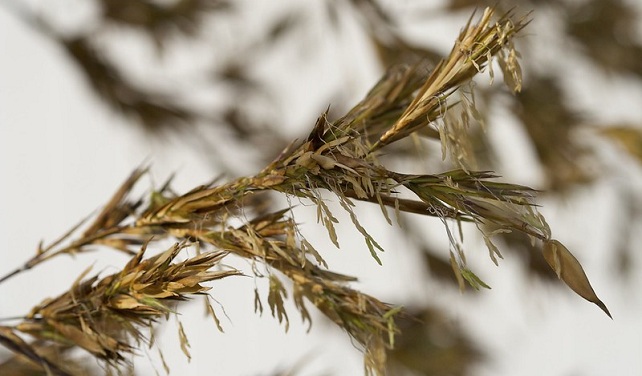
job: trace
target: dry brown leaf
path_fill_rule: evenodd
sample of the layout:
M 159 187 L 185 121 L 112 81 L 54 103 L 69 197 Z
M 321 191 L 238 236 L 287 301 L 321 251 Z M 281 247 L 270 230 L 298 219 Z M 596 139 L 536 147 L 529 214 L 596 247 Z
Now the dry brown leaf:
M 556 240 L 549 240 L 544 243 L 543 254 L 545 259 L 557 275 L 559 279 L 563 280 L 569 287 L 579 295 L 589 301 L 600 307 L 611 319 L 612 317 L 606 306 L 598 297 L 592 287 L 580 263 L 565 246 Z

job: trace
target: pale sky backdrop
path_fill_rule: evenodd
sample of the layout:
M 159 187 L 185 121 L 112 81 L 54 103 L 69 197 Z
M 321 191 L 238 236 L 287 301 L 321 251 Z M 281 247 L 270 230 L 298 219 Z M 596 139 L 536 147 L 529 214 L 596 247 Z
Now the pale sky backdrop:
M 582 262 L 598 294 L 613 313 L 613 322 L 596 307 L 564 288 L 553 288 L 524 276 L 518 258 L 506 250 L 498 268 L 493 265 L 484 246 L 477 246 L 472 234 L 466 247 L 470 265 L 492 288 L 470 297 L 436 284 L 417 284 L 420 263 L 383 223 L 377 207 L 366 208 L 361 218 L 385 249 L 382 268 L 373 261 L 360 237 L 344 217 L 345 228 L 340 231 L 341 251 L 328 246 L 323 253 L 331 268 L 360 277 L 359 288 L 389 302 L 430 301 L 450 311 L 458 324 L 470 329 L 490 358 L 474 372 L 482 376 L 561 376 L 642 375 L 642 291 L 642 273 L 637 272 L 632 283 L 626 285 L 607 264 L 611 262 L 607 253 L 617 235 L 617 217 L 602 214 L 616 202 L 608 179 L 588 188 L 565 203 L 543 201 L 543 211 L 556 237 L 566 244 Z M 176 187 L 183 192 L 216 176 L 212 164 L 180 140 L 169 142 L 149 139 L 97 99 L 74 64 L 58 46 L 20 21 L 4 7 L 0 8 L 0 195 L 3 204 L 0 210 L 0 275 L 28 260 L 40 240 L 51 241 L 105 202 L 136 165 L 150 160 L 155 184 L 177 171 Z M 290 329 L 287 334 L 267 310 L 261 318 L 253 312 L 253 289 L 256 282 L 251 278 L 230 278 L 213 283 L 212 295 L 225 306 L 229 321 L 219 312 L 226 333 L 219 333 L 209 318 L 203 317 L 203 303 L 196 301 L 180 316 L 191 344 L 192 359 L 189 364 L 179 349 L 174 319 L 164 328 L 158 338 L 173 375 L 264 375 L 277 369 L 287 369 L 301 362 L 310 363 L 299 371 L 301 375 L 362 375 L 362 357 L 344 333 L 317 317 L 309 334 L 294 309 L 290 309 Z M 325 49 L 317 69 L 305 68 L 293 74 L 295 81 L 283 81 L 283 89 L 290 92 L 284 125 L 300 131 L 313 124 L 315 113 L 326 106 L 315 91 L 329 92 L 341 79 L 351 86 L 355 101 L 378 79 L 375 66 L 364 58 L 363 71 L 339 59 L 343 50 L 362 47 L 356 44 Z M 77 257 L 61 257 L 0 285 L 0 318 L 21 315 L 43 299 L 61 293 L 90 264 L 95 272 L 111 273 L 127 261 L 123 256 L 106 251 Z M 622 97 L 602 96 L 598 88 L 576 79 L 578 102 L 602 106 L 604 118 L 642 122 L 642 91 L 637 83 L 603 81 L 600 85 L 622 84 Z M 522 168 L 530 159 L 528 154 L 505 163 L 504 175 L 526 184 L 537 181 L 537 171 Z M 327 235 L 305 208 L 300 208 L 302 229 L 313 244 L 328 244 Z M 73 29 L 74 17 L 86 17 L 80 1 L 56 1 L 59 15 L 70 9 L 70 15 L 57 17 L 59 22 Z M 509 122 L 498 120 L 491 130 L 510 147 L 520 148 L 520 135 Z M 431 37 L 448 47 L 463 24 L 437 24 Z M 142 351 L 135 364 L 140 375 L 154 374 L 147 355 L 163 375 L 156 351 Z M 439 222 L 425 218 L 426 227 L 447 253 L 448 242 Z M 248 24 L 271 13 L 274 2 L 257 2 L 257 11 L 248 13 Z M 271 66 L 277 79 L 286 80 L 278 56 Z M 142 75 L 154 75 L 143 64 L 132 69 Z M 624 166 L 634 171 L 639 184 L 640 167 L 632 162 Z M 115 53 L 128 54 L 127 46 L 122 46 Z M 177 59 L 177 65 L 198 63 Z M 576 75 L 590 74 L 580 66 Z M 634 255 L 637 269 L 642 262 L 638 255 Z M 146 176 L 141 187 L 151 182 Z

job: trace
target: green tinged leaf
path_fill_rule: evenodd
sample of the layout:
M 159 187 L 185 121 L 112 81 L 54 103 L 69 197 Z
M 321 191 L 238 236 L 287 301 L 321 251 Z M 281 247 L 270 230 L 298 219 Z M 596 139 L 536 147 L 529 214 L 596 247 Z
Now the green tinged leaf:
M 366 243 L 372 256 L 379 265 L 383 265 L 377 254 L 374 248 L 376 247 L 379 251 L 384 252 L 384 250 L 361 225 L 358 220 L 356 215 L 350 206 L 351 202 L 345 197 L 340 197 L 340 203 L 343 208 L 348 212 L 353 223 L 357 229 L 364 237 Z
M 284 298 L 287 298 L 287 293 L 284 287 L 281 282 L 277 277 L 273 275 L 269 277 L 270 283 L 268 298 L 268 303 L 270 307 L 272 316 L 278 319 L 279 323 L 283 323 L 285 320 L 285 329 L 287 333 L 289 326 L 289 320 L 284 305 Z
M 302 321 L 303 323 L 308 322 L 308 327 L 307 331 L 309 332 L 312 326 L 312 319 L 310 314 L 305 304 L 305 292 L 300 286 L 295 284 L 294 288 L 293 297 L 294 302 L 296 307 L 299 311 L 301 315 Z
M 394 338 L 397 329 L 395 322 L 395 316 L 399 314 L 403 310 L 403 306 L 397 306 L 392 308 L 388 311 L 381 317 L 387 321 L 388 337 L 388 341 L 391 348 L 394 348 L 395 343 Z
M 496 266 L 499 266 L 497 257 L 498 258 L 503 259 L 503 257 L 501 253 L 497 247 L 492 241 L 490 238 L 491 234 L 484 234 L 483 232 L 482 236 L 485 243 L 489 251 L 489 255 L 491 259 Z
M 316 196 L 311 199 L 318 205 L 317 214 L 317 220 L 322 220 L 325 227 L 331 240 L 336 247 L 340 248 L 337 235 L 333 223 L 338 223 L 338 221 L 332 214 L 330 210 L 323 200 L 320 196 Z
M 158 352 L 163 368 L 167 375 L 171 374 L 170 373 L 170 369 L 165 359 L 162 351 L 160 347 L 158 347 Z
M 207 314 L 209 314 L 213 319 L 218 330 L 222 333 L 224 333 L 224 331 L 218 318 L 211 304 L 207 298 L 206 298 L 205 302 L 206 304 Z
M 466 268 L 461 270 L 461 275 L 475 290 L 479 290 L 481 286 L 482 287 L 487 289 L 491 289 L 491 287 L 484 282 L 470 270 Z
M 454 274 L 458 283 L 459 288 L 460 292 L 464 292 L 465 286 L 464 279 L 462 275 L 461 270 L 456 259 L 455 255 L 451 250 L 450 252 L 450 263 Z
M 328 269 L 328 266 L 326 262 L 315 248 L 305 239 L 301 239 L 301 248 L 303 253 L 306 254 L 311 254 L 317 262 L 318 264 L 323 266 Z
M 381 249 L 376 242 L 375 242 L 370 238 L 366 237 L 365 239 L 366 245 L 367 245 L 371 255 L 379 265 L 382 265 L 382 263 L 375 250 L 373 246 L 373 241 L 377 248 Z
M 191 361 L 191 355 L 189 351 L 190 345 L 184 330 L 182 323 L 178 321 L 180 346 L 182 351 L 185 355 L 187 357 L 188 361 Z

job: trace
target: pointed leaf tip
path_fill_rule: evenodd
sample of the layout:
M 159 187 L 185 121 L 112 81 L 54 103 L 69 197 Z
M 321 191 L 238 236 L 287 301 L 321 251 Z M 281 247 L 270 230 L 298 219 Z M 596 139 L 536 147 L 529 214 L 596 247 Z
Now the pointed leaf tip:
M 612 317 L 607 307 L 598 297 L 592 287 L 580 263 L 566 247 L 557 240 L 549 240 L 545 242 L 542 252 L 545 259 L 549 265 L 555 272 L 559 278 L 567 284 L 572 290 L 585 299 L 595 304 L 607 314 L 612 320 Z

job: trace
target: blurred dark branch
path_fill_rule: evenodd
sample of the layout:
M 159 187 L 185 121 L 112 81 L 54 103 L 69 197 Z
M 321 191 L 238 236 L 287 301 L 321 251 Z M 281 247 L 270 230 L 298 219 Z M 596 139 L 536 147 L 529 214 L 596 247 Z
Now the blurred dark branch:
M 397 24 L 398 22 L 392 11 L 386 9 L 375 0 L 348 0 L 354 12 L 362 18 L 365 30 L 376 49 L 380 63 L 386 68 L 399 63 L 414 64 L 421 60 L 435 63 L 445 56 L 425 45 L 419 45 L 411 41 L 402 34 Z
M 608 71 L 614 71 L 620 73 L 627 73 L 642 77 L 642 47 L 636 35 L 640 20 L 640 16 L 631 5 L 619 0 L 604 1 L 600 0 L 592 0 L 573 6 L 569 6 L 565 15 L 566 30 L 569 36 L 579 43 L 588 59 Z
M 267 148 L 264 154 L 271 156 L 283 147 L 284 143 L 273 125 L 265 116 L 247 116 L 257 112 L 257 100 L 274 98 L 263 84 L 250 75 L 251 67 L 261 60 L 259 55 L 267 53 L 274 44 L 290 33 L 301 16 L 293 12 L 277 20 L 244 51 L 235 54 L 229 53 L 229 62 L 205 85 L 210 88 L 223 84 L 229 101 L 225 97 L 223 108 L 212 106 L 204 111 L 183 103 L 184 94 L 176 90 L 169 92 L 145 87 L 128 76 L 124 70 L 126 59 L 110 56 L 102 45 L 96 44 L 96 38 L 114 31 L 109 26 L 114 24 L 125 25 L 149 35 L 159 49 L 164 49 L 170 37 L 179 35 L 194 40 L 199 31 L 204 30 L 206 18 L 216 14 L 222 14 L 231 17 L 235 5 L 225 0 L 182 0 L 166 3 L 147 1 L 97 0 L 103 11 L 99 19 L 75 34 L 63 33 L 38 14 L 17 2 L 3 2 L 6 8 L 31 28 L 64 49 L 90 87 L 104 103 L 116 112 L 130 118 L 150 135 L 165 136 L 168 132 L 190 136 L 189 142 L 201 149 L 207 160 L 213 160 L 218 168 L 231 170 L 225 158 L 212 147 L 212 141 L 202 133 L 210 133 L 215 128 L 222 131 L 231 130 L 239 146 Z
M 584 161 L 593 154 L 590 149 L 581 145 L 576 135 L 577 130 L 582 127 L 582 118 L 574 111 L 570 109 L 563 89 L 560 85 L 559 78 L 552 76 L 534 76 L 527 84 L 523 91 L 516 95 L 512 109 L 527 133 L 536 151 L 541 165 L 546 171 L 547 189 L 560 192 L 576 184 L 588 182 L 592 180 L 588 167 Z
M 161 49 L 169 36 L 178 33 L 193 37 L 201 30 L 206 16 L 225 11 L 231 11 L 233 7 L 232 2 L 225 0 L 181 0 L 169 2 L 158 2 L 142 0 L 101 0 L 100 4 L 102 8 L 103 16 L 106 21 L 117 23 L 140 29 L 149 34 L 154 40 L 157 46 Z
M 73 59 L 79 65 L 89 84 L 102 99 L 113 108 L 136 119 L 146 128 L 150 130 L 164 130 L 168 128 L 175 128 L 193 123 L 197 116 L 192 110 L 178 104 L 168 96 L 155 92 L 137 87 L 123 76 L 116 67 L 103 56 L 97 50 L 86 37 L 76 37 L 62 40 L 62 44 Z
M 401 333 L 394 349 L 389 351 L 389 365 L 388 370 L 391 375 L 441 375 L 460 376 L 469 375 L 473 365 L 483 359 L 485 355 L 478 344 L 458 325 L 454 324 L 452 320 L 447 313 L 435 307 L 415 307 L 406 308 L 404 315 L 400 315 L 397 320 Z

